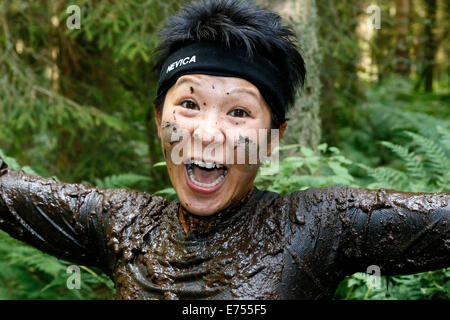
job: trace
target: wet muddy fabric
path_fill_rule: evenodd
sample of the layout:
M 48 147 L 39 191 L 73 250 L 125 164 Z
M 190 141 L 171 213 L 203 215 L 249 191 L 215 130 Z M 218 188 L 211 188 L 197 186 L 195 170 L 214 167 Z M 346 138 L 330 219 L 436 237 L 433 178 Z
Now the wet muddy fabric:
M 161 197 L 124 189 L 106 189 L 76 184 L 64 184 L 51 179 L 36 177 L 4 168 L 0 173 L 0 228 L 17 238 L 55 256 L 80 264 L 99 267 L 113 279 L 117 287 L 116 299 L 330 299 L 340 282 L 346 276 L 358 271 L 365 272 L 370 265 L 378 265 L 384 275 L 412 273 L 450 266 L 450 194 L 407 193 L 381 189 L 373 190 L 344 187 L 328 187 L 304 190 L 284 195 L 254 189 L 243 202 L 207 218 L 203 228 L 185 233 L 178 219 L 180 206 L 178 201 L 170 203 Z

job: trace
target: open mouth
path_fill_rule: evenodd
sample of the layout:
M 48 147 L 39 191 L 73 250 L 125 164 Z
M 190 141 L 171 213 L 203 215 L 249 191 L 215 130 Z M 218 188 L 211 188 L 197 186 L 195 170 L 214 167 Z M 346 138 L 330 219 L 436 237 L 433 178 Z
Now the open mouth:
M 219 189 L 224 182 L 226 176 L 228 172 L 227 168 L 224 166 L 216 163 L 210 162 L 205 162 L 197 160 L 191 160 L 185 163 L 185 164 L 188 181 L 189 186 L 196 191 L 203 193 L 210 193 L 214 192 Z

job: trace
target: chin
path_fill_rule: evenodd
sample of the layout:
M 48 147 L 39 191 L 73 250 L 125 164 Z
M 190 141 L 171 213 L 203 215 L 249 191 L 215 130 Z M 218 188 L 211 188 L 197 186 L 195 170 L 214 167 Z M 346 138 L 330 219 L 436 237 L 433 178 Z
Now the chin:
M 193 205 L 187 206 L 186 204 L 181 201 L 180 201 L 183 207 L 185 208 L 191 213 L 198 216 L 203 216 L 205 217 L 214 215 L 214 214 L 222 209 L 219 205 L 217 208 L 215 208 L 204 204 L 202 200 L 196 200 L 192 201 L 189 201 L 189 203 L 196 203 Z

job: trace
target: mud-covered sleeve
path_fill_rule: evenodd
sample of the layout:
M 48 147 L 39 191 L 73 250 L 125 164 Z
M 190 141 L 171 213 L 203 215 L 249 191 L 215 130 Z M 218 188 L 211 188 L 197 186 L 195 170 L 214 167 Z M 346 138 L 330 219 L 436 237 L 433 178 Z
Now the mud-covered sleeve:
M 81 184 L 69 184 L 58 182 L 52 178 L 43 178 L 29 175 L 21 171 L 8 170 L 5 165 L 0 171 L 0 228 L 12 236 L 56 257 L 80 264 L 99 267 L 107 273 L 111 272 L 118 255 L 121 250 L 121 238 L 133 223 L 143 218 L 153 219 L 151 215 L 163 205 L 163 199 L 145 193 L 124 189 L 104 189 Z
M 344 187 L 324 187 L 326 188 L 309 189 L 297 196 L 298 203 L 296 213 L 305 223 L 307 232 L 304 232 L 304 238 L 310 239 L 301 241 L 308 249 L 309 253 L 321 255 L 322 267 L 329 266 L 340 273 L 348 275 L 359 271 L 365 272 L 369 266 L 374 265 L 380 267 L 382 273 L 391 275 L 416 273 L 450 266 L 450 193 L 412 193 L 381 189 L 374 190 Z

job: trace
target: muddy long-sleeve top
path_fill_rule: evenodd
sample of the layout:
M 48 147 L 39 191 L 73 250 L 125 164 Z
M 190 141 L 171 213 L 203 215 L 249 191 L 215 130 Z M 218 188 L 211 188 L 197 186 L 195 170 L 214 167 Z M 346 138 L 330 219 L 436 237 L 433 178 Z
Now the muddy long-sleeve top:
M 0 174 L 0 227 L 14 237 L 58 257 L 81 264 L 99 267 L 115 281 L 118 299 L 318 299 L 331 298 L 340 281 L 346 276 L 358 271 L 365 271 L 369 265 L 379 265 L 382 274 L 408 274 L 450 266 L 450 193 L 408 193 L 389 190 L 373 190 L 345 187 L 327 187 L 304 190 L 285 195 L 255 189 L 241 202 L 204 220 L 207 228 L 185 233 L 179 219 L 180 203 L 176 201 L 170 203 L 161 197 L 124 189 L 106 189 L 78 184 L 64 184 L 51 179 L 37 177 L 9 169 L 3 164 Z

